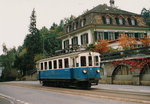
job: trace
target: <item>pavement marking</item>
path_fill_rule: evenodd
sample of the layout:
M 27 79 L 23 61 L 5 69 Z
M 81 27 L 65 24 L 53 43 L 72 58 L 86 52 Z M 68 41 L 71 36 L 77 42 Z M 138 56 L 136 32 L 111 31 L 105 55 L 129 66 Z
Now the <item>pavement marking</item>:
M 15 103 L 19 104 L 17 103 L 22 104 L 30 104 L 32 103 L 25 102 L 21 100 L 16 99 L 10 96 L 2 94 L 1 92 L 0 95 L 0 96 L 4 97 L 4 98 L 9 100 L 11 104 L 17 104 Z

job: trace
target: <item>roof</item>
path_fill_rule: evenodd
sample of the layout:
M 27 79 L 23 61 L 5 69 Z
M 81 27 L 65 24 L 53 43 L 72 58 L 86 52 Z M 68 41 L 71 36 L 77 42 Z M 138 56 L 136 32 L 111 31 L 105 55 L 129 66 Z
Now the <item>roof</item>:
M 119 9 L 115 7 L 108 6 L 105 4 L 101 5 L 101 4 L 97 6 L 85 13 L 86 14 L 94 12 L 105 14 L 108 14 L 106 13 L 111 14 L 118 14 L 131 15 L 140 15 L 135 13 L 134 13 L 123 10 Z

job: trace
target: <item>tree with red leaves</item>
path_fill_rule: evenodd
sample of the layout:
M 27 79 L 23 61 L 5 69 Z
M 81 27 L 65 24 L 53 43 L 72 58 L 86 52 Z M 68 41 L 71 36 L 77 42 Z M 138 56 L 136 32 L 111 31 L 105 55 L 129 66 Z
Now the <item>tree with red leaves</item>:
M 144 38 L 139 40 L 141 41 L 141 42 L 143 46 L 150 46 L 150 36 L 148 37 L 144 36 Z
M 107 40 L 99 40 L 99 42 L 98 42 L 94 45 L 97 52 L 101 53 L 99 54 L 104 54 L 109 48 L 108 44 L 109 46 L 109 41 Z
M 127 36 L 129 35 L 125 34 L 121 34 L 119 38 L 118 37 L 118 42 L 119 44 L 117 45 L 123 47 L 123 49 L 130 49 L 134 47 L 133 45 L 138 43 L 137 42 L 135 38 L 131 38 Z

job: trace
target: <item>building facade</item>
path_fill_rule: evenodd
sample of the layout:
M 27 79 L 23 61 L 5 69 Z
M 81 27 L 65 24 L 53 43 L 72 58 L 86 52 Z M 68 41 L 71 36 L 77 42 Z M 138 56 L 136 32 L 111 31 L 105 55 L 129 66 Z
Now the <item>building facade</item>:
M 71 47 L 73 48 L 79 46 L 80 46 L 80 48 L 84 49 L 87 45 L 92 44 L 100 40 L 110 40 L 111 44 L 109 45 L 113 48 L 117 48 L 117 44 L 116 41 L 120 35 L 121 34 L 127 34 L 129 37 L 142 38 L 147 35 L 150 34 L 149 29 L 149 27 L 147 27 L 141 15 L 118 9 L 113 6 L 108 6 L 105 4 L 103 5 L 99 5 L 96 7 L 88 11 L 82 15 L 76 18 L 72 21 L 67 24 L 65 24 L 63 34 L 59 37 L 62 41 L 62 49 L 66 49 Z

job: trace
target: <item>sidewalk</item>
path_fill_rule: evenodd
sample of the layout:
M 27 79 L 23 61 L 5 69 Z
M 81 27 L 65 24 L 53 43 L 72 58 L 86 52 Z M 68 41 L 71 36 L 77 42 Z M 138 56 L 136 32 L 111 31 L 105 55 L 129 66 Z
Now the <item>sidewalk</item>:
M 0 104 L 11 104 L 11 102 L 5 98 L 1 96 L 0 97 Z
M 150 86 L 142 86 L 128 85 L 121 85 L 107 84 L 100 84 L 97 86 L 92 87 L 95 88 L 104 89 L 115 90 L 124 91 L 128 91 L 139 92 L 150 93 Z

